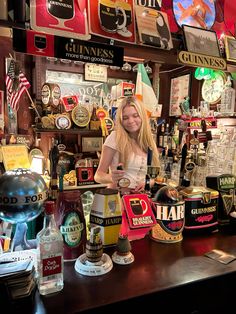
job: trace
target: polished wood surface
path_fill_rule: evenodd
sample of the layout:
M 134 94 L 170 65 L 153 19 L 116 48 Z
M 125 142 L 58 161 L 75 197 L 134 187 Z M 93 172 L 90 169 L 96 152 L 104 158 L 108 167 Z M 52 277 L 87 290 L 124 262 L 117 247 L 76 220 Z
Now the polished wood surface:
M 135 257 L 134 263 L 123 266 L 115 264 L 110 272 L 102 276 L 92 277 L 83 276 L 75 271 L 73 262 L 65 263 L 64 289 L 58 294 L 41 297 L 36 293 L 36 308 L 33 313 L 48 313 L 58 314 L 63 313 L 77 313 L 90 310 L 99 313 L 109 312 L 122 309 L 129 304 L 134 310 L 138 310 L 141 306 L 145 305 L 149 308 L 153 306 L 165 308 L 162 313 L 173 313 L 174 309 L 182 313 L 222 313 L 221 306 L 227 307 L 230 302 L 230 294 L 234 294 L 236 279 L 236 260 L 226 265 L 203 256 L 205 253 L 213 249 L 221 249 L 228 253 L 236 254 L 236 235 L 227 235 L 217 232 L 218 233 L 201 236 L 184 236 L 183 241 L 176 243 L 158 243 L 148 237 L 132 242 L 132 251 Z M 115 249 L 114 247 L 105 251 L 111 256 Z

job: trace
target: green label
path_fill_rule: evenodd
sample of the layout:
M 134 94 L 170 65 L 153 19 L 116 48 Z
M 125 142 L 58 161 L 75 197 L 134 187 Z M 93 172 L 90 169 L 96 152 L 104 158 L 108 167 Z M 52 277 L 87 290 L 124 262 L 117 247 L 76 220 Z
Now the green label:
M 65 242 L 68 246 L 73 247 L 77 246 L 80 242 L 81 240 L 82 232 L 84 229 L 84 225 L 85 224 L 81 223 L 79 215 L 75 212 L 70 212 L 69 214 L 65 216 L 64 221 L 64 225 L 62 225 L 60 226 L 60 230 L 63 236 Z
M 221 190 L 225 190 L 234 189 L 235 187 L 236 178 L 232 175 L 222 175 L 218 177 L 218 189 Z

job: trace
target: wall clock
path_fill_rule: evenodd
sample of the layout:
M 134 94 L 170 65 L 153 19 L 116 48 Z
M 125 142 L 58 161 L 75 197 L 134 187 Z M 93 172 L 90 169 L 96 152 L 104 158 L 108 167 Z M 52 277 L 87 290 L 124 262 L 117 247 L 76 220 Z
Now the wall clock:
M 226 78 L 225 74 L 224 73 L 219 71 L 215 71 L 212 78 L 205 80 L 204 81 L 202 85 L 202 91 L 201 89 L 203 101 L 204 100 L 208 102 L 209 103 L 213 103 L 211 104 L 217 103 L 220 99 L 225 86 Z

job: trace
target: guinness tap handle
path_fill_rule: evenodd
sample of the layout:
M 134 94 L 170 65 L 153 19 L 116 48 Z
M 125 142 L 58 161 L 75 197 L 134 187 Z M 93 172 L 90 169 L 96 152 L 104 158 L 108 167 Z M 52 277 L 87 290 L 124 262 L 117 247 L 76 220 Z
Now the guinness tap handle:
M 57 140 L 53 139 L 52 141 L 52 145 L 51 149 L 49 153 L 50 167 L 50 174 L 52 179 L 57 179 L 57 167 L 59 159 L 59 152 L 57 144 Z

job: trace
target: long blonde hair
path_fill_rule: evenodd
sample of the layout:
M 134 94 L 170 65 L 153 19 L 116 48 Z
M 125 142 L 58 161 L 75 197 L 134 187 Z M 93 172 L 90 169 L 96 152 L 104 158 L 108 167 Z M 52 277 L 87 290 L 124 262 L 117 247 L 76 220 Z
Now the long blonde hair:
M 116 114 L 115 127 L 116 133 L 116 137 L 117 149 L 120 154 L 120 162 L 122 162 L 126 168 L 130 153 L 133 149 L 133 142 L 131 138 L 128 133 L 123 126 L 123 110 L 126 105 L 133 106 L 136 110 L 142 121 L 137 140 L 137 143 L 142 150 L 147 153 L 149 148 L 153 150 L 152 165 L 155 166 L 159 166 L 159 156 L 156 144 L 154 140 L 151 132 L 151 128 L 147 114 L 146 110 L 143 103 L 135 97 L 120 97 L 117 102 L 118 106 Z

